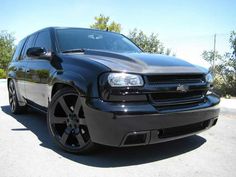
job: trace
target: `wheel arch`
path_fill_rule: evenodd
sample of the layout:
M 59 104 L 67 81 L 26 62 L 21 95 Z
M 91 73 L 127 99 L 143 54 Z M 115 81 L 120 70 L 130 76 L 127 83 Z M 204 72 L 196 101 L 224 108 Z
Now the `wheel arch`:
M 72 88 L 76 90 L 77 89 L 73 88 L 75 87 L 67 83 L 63 83 L 57 82 L 59 83 L 54 83 L 53 87 L 52 85 L 51 96 L 51 100 L 52 98 L 55 94 L 56 92 L 64 88 Z
M 78 92 L 81 97 L 96 97 L 98 94 L 97 81 L 98 80 L 91 76 L 87 78 L 88 74 L 87 72 L 84 72 L 84 74 L 76 72 L 72 70 L 73 71 L 60 72 L 62 73 L 56 72 L 51 78 L 49 84 L 50 89 L 49 92 L 49 100 L 50 102 L 52 98 L 58 90 L 59 90 L 66 87 L 72 88 Z M 80 71 L 78 68 L 77 71 Z
M 64 88 L 71 88 L 78 92 L 78 93 L 80 96 L 84 96 L 86 92 L 84 89 L 80 88 L 80 86 L 73 81 L 69 82 L 65 82 L 57 81 L 58 82 L 54 82 L 51 87 L 51 91 L 50 95 L 51 93 L 49 100 L 50 98 L 50 102 L 52 98 L 57 92 L 58 91 Z

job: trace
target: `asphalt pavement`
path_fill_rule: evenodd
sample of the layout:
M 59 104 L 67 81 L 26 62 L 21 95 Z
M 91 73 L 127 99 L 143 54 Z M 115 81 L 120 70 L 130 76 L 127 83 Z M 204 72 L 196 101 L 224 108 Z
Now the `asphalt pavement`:
M 53 143 L 50 138 L 47 130 L 46 121 L 46 115 L 34 111 L 21 115 L 15 115 L 11 114 L 8 100 L 8 95 L 6 85 L 6 81 L 0 79 L 0 177 L 97 177 L 156 177 L 160 176 L 167 177 L 171 176 L 178 177 L 236 177 L 236 99 L 222 99 L 221 104 L 221 114 L 217 125 L 209 130 L 198 135 L 174 141 L 148 146 L 127 148 L 114 148 L 103 146 L 94 153 L 87 155 L 77 155 L 64 152 Z

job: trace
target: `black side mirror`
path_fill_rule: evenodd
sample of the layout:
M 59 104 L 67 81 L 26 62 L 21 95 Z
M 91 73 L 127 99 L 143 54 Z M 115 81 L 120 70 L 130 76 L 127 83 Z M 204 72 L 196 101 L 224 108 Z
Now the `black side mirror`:
M 44 48 L 38 47 L 32 47 L 34 48 L 29 48 L 26 53 L 28 57 L 36 58 L 49 59 L 51 58 L 51 54 L 50 52 L 46 52 L 48 51 Z

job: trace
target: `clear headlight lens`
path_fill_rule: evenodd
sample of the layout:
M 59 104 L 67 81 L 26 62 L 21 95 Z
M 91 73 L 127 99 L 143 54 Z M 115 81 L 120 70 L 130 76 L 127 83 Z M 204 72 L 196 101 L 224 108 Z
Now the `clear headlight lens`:
M 205 81 L 212 84 L 214 80 L 212 75 L 213 74 L 210 73 L 206 74 L 205 78 L 207 80 Z
M 115 87 L 119 87 L 136 86 L 143 86 L 144 83 L 142 77 L 139 75 L 123 73 L 110 73 L 108 76 L 108 84 L 109 82 L 110 86 Z

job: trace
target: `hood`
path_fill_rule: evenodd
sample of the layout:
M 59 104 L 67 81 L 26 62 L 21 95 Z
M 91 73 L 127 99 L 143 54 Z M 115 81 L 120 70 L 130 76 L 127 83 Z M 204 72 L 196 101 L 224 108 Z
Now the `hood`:
M 85 57 L 88 59 L 93 60 L 104 65 L 109 68 L 113 71 L 118 72 L 124 72 L 135 73 L 148 74 L 154 73 L 158 74 L 167 73 L 206 73 L 207 69 L 191 64 L 184 60 L 169 56 L 157 54 L 141 53 L 115 53 L 100 51 L 86 50 L 83 55 L 79 54 L 71 54 L 74 55 L 78 55 L 81 57 Z

